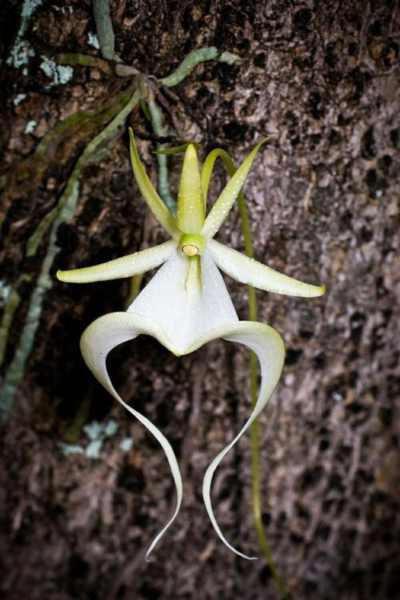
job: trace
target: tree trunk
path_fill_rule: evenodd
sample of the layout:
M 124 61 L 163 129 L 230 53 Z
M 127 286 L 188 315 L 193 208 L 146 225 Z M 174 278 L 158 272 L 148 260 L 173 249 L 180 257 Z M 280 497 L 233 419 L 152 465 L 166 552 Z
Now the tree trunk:
M 116 0 L 111 4 L 117 54 L 125 64 L 159 78 L 168 75 L 191 50 L 208 45 L 241 56 L 240 65 L 209 61 L 200 65 L 180 84 L 160 98 L 170 142 L 193 139 L 201 144 L 201 153 L 222 145 L 239 162 L 258 140 L 270 133 L 272 139 L 254 165 L 246 186 L 256 258 L 301 280 L 327 284 L 327 295 L 313 301 L 257 292 L 259 319 L 280 331 L 287 346 L 286 366 L 278 389 L 261 418 L 264 523 L 275 561 L 295 599 L 381 600 L 397 598 L 399 585 L 400 417 L 399 319 L 400 269 L 399 259 L 399 49 L 400 9 L 397 1 L 296 1 L 135 2 Z M 110 372 L 123 397 L 160 427 L 176 449 L 184 480 L 184 505 L 177 520 L 147 563 L 143 553 L 174 507 L 173 485 L 162 449 L 128 413 L 114 403 L 85 367 L 79 352 L 79 335 L 96 316 L 125 308 L 130 286 L 126 280 L 77 286 L 56 282 L 55 270 L 98 263 L 164 241 L 163 233 L 149 216 L 131 174 L 126 130 L 109 143 L 82 172 L 75 213 L 55 230 L 51 225 L 33 247 L 28 241 L 59 200 L 79 155 L 124 104 L 136 79 L 116 77 L 90 42 L 95 31 L 90 1 L 42 2 L 22 26 L 21 9 L 8 0 L 0 7 L 2 72 L 1 94 L 2 224 L 0 289 L 10 328 L 3 318 L 3 384 L 10 385 L 10 368 L 17 363 L 33 293 L 44 303 L 26 362 L 20 362 L 20 381 L 3 417 L 0 470 L 2 597 L 12 600 L 161 599 L 278 598 L 271 575 L 263 560 L 247 562 L 231 554 L 215 536 L 201 501 L 201 480 L 207 464 L 237 432 L 250 410 L 247 351 L 218 341 L 177 360 L 150 337 L 121 346 L 111 355 Z M 246 553 L 258 554 L 251 508 L 250 446 L 246 437 L 218 469 L 213 491 L 216 514 L 227 539 Z M 136 132 L 141 153 L 155 181 L 157 139 L 139 106 L 127 120 Z M 68 52 L 90 54 L 95 65 L 56 70 L 58 55 Z M 239 250 L 243 249 L 236 210 L 218 238 Z M 246 289 L 227 280 L 239 317 L 246 318 Z M 53 250 L 49 280 L 37 286 L 49 249 Z M 172 189 L 176 188 L 181 158 L 169 158 Z M 22 39 L 27 63 L 14 58 Z M 102 437 L 98 457 L 91 437 Z M 59 121 L 79 112 L 63 129 Z

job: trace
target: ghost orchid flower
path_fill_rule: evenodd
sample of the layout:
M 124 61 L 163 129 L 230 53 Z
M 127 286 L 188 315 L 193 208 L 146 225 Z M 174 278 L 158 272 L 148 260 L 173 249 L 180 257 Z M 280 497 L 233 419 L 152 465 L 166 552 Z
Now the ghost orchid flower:
M 150 180 L 140 159 L 132 130 L 130 133 L 130 150 L 133 173 L 140 190 L 154 216 L 171 237 L 168 242 L 96 266 L 57 272 L 58 280 L 69 283 L 85 283 L 131 277 L 161 267 L 125 312 L 115 312 L 96 319 L 84 332 L 81 339 L 81 352 L 89 369 L 106 390 L 146 427 L 160 443 L 166 455 L 176 487 L 176 507 L 170 519 L 152 542 L 146 554 L 146 558 L 177 516 L 182 500 L 182 482 L 177 460 L 169 442 L 154 424 L 124 401 L 115 389 L 107 372 L 106 359 L 109 352 L 118 345 L 142 334 L 153 336 L 176 356 L 188 354 L 210 341 L 219 338 L 245 345 L 257 355 L 261 368 L 261 386 L 257 401 L 250 416 L 236 437 L 216 456 L 207 469 L 203 481 L 203 500 L 213 527 L 224 544 L 239 556 L 252 559 L 234 548 L 225 538 L 216 520 L 211 503 L 211 487 L 215 471 L 225 456 L 262 411 L 279 381 L 284 361 L 284 344 L 279 334 L 266 324 L 239 320 L 222 277 L 220 270 L 240 282 L 267 291 L 302 297 L 317 297 L 324 293 L 323 287 L 306 284 L 282 274 L 214 240 L 217 233 L 239 194 L 262 142 L 254 148 L 233 175 L 206 216 L 206 200 L 208 185 L 217 151 L 210 154 L 201 171 L 195 147 L 189 144 L 185 152 L 178 196 L 176 217 L 167 209 Z

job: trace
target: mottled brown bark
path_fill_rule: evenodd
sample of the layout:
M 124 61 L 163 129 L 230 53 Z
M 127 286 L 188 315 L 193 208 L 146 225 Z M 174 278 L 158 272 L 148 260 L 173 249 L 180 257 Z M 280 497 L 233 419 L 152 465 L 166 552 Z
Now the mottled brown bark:
M 167 98 L 169 108 L 186 133 L 203 144 L 203 150 L 222 144 L 239 160 L 267 131 L 276 135 L 254 167 L 247 186 L 257 258 L 302 280 L 327 283 L 327 296 L 317 300 L 290 299 L 258 292 L 259 317 L 281 332 L 288 348 L 285 372 L 278 390 L 262 418 L 265 521 L 275 559 L 296 599 L 383 600 L 399 596 L 400 415 L 399 320 L 400 275 L 399 248 L 399 49 L 400 12 L 398 1 L 295 1 L 137 2 L 118 0 L 112 3 L 117 53 L 126 63 L 158 78 L 169 73 L 193 48 L 214 45 L 242 56 L 240 66 L 211 63 L 201 66 Z M 85 369 L 78 351 L 79 334 L 93 318 L 122 308 L 129 290 L 126 281 L 80 287 L 56 283 L 47 294 L 40 327 L 11 418 L 2 428 L 0 473 L 2 598 L 35 600 L 241 598 L 248 600 L 277 597 L 270 575 L 262 561 L 250 563 L 235 558 L 216 539 L 201 503 L 201 479 L 207 463 L 233 435 L 249 411 L 246 352 L 218 341 L 187 357 L 177 360 L 150 338 L 116 349 L 110 367 L 122 395 L 159 425 L 176 448 L 185 481 L 185 502 L 179 520 L 147 564 L 142 553 L 173 507 L 173 485 L 161 449 L 126 412 L 114 405 Z M 49 80 L 40 68 L 40 56 L 68 52 L 91 52 L 86 37 L 94 27 L 89 1 L 47 2 L 36 11 L 26 35 L 37 54 L 29 61 L 27 76 L 3 63 L 1 102 L 2 174 L 14 173 L 57 121 L 79 110 L 93 111 L 131 83 L 111 78 L 96 68 L 76 67 L 70 83 L 48 89 Z M 148 218 L 130 173 L 126 135 L 116 141 L 104 160 L 87 169 L 75 219 L 59 231 L 60 250 L 53 268 L 78 266 L 112 258 L 164 239 L 160 230 Z M 15 315 L 2 371 L 6 373 L 22 330 L 30 294 L 45 254 L 46 238 L 34 259 L 25 259 L 26 241 L 54 204 L 88 136 L 81 130 L 76 143 L 66 143 L 56 166 L 51 160 L 32 190 L 17 186 L 2 208 L 7 209 L 1 239 L 2 285 L 17 285 L 22 300 Z M 215 509 L 227 537 L 248 552 L 257 548 L 250 508 L 250 458 L 248 440 L 243 440 L 217 473 L 214 492 Z M 116 419 L 119 431 L 105 443 L 99 460 L 63 455 L 59 446 L 77 426 L 79 414 L 84 421 Z M 18 28 L 19 9 L 9 0 L 0 8 L 3 31 L 0 47 L 4 61 Z M 147 165 L 155 168 L 151 131 L 139 111 L 131 115 Z M 220 237 L 238 249 L 242 245 L 236 212 Z M 228 282 L 241 317 L 247 313 L 244 287 Z M 118 445 L 125 436 L 133 436 L 133 450 L 123 453 Z M 76 442 L 87 445 L 86 435 L 79 427 Z M 30 119 L 37 123 L 33 133 L 23 133 Z M 23 92 L 27 96 L 17 107 L 12 100 Z M 172 160 L 173 172 L 179 170 L 179 159 Z

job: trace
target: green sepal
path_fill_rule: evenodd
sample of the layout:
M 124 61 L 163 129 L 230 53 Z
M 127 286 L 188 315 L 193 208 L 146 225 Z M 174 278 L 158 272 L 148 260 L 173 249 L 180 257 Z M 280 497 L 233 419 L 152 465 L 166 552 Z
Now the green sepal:
M 232 207 L 235 201 L 239 195 L 244 184 L 247 176 L 259 149 L 268 140 L 264 139 L 259 143 L 256 146 L 245 159 L 233 175 L 221 193 L 207 216 L 203 227 L 201 233 L 208 238 L 212 238 L 216 234 Z M 203 192 L 208 189 L 208 185 L 215 158 L 219 155 L 226 161 L 226 156 L 218 149 L 214 159 L 206 160 L 203 170 L 202 178 Z
M 177 239 L 179 236 L 175 218 L 166 207 L 153 185 L 147 174 L 143 164 L 140 159 L 137 148 L 134 135 L 132 129 L 129 129 L 130 143 L 130 153 L 133 173 L 139 188 L 146 202 L 154 216 L 159 222 L 173 238 Z
M 192 143 L 187 148 L 185 153 L 181 176 L 178 196 L 177 217 L 178 228 L 184 233 L 200 233 L 204 223 L 204 206 L 199 165 L 196 149 Z

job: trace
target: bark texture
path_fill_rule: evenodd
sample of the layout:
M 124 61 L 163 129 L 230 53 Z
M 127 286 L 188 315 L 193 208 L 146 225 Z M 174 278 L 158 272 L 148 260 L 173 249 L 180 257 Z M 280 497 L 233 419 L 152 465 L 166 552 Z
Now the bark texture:
M 159 77 L 167 75 L 194 48 L 213 45 L 241 56 L 240 66 L 211 62 L 200 66 L 164 100 L 166 121 L 180 123 L 180 135 L 200 141 L 204 151 L 222 145 L 239 161 L 266 132 L 276 135 L 252 169 L 247 188 L 257 259 L 300 279 L 327 284 L 327 296 L 316 300 L 291 299 L 258 292 L 259 317 L 280 331 L 287 345 L 286 367 L 279 389 L 261 419 L 265 522 L 274 557 L 296 599 L 361 600 L 397 598 L 400 582 L 400 532 L 399 201 L 400 184 L 399 53 L 400 9 L 396 0 L 269 1 L 151 1 L 115 0 L 111 4 L 118 56 L 141 71 Z M 8 600 L 170 599 L 277 598 L 271 577 L 262 560 L 250 563 L 233 557 L 216 539 L 201 503 L 201 481 L 206 465 L 239 428 L 249 410 L 246 352 L 218 341 L 178 361 L 148 337 L 119 348 L 111 357 L 110 370 L 122 396 L 155 421 L 172 442 L 180 460 L 185 484 L 185 504 L 176 524 L 147 564 L 142 553 L 173 507 L 173 486 L 160 448 L 128 414 L 110 400 L 83 365 L 78 347 L 80 333 L 97 316 L 123 307 L 128 294 L 127 281 L 70 287 L 54 281 L 46 293 L 40 324 L 10 420 L 2 425 L 0 474 L 2 597 Z M 21 3 L 5 0 L 0 8 L 2 65 L 0 150 L 7 183 L 2 195 L 1 290 L 15 289 L 20 297 L 10 331 L 1 373 L 6 374 L 22 332 L 30 296 L 38 277 L 49 239 L 45 235 L 34 257 L 26 257 L 27 240 L 55 205 L 80 151 L 102 125 L 79 120 L 47 148 L 44 159 L 33 154 L 41 139 L 61 120 L 76 112 L 105 108 L 133 82 L 111 77 L 99 67 L 76 67 L 66 85 L 54 85 L 41 67 L 43 58 L 67 52 L 99 53 L 87 43 L 95 27 L 89 1 L 51 0 L 36 8 L 25 35 L 35 53 L 20 70 L 6 63 L 20 25 Z M 130 172 L 125 134 L 113 143 L 103 160 L 86 168 L 75 217 L 58 230 L 58 252 L 52 270 L 97 263 L 163 240 L 163 235 L 147 215 Z M 246 438 L 218 470 L 213 495 L 219 521 L 228 538 L 250 554 L 257 548 L 250 506 L 250 452 Z M 119 430 L 104 441 L 99 459 L 61 453 L 60 442 L 71 441 L 87 449 L 88 439 L 81 425 L 113 417 Z M 130 117 L 148 166 L 155 175 L 154 139 L 142 113 L 134 111 Z M 241 249 L 237 211 L 219 238 Z M 246 314 L 245 288 L 228 283 L 242 319 Z M 132 449 L 124 452 L 119 445 L 126 438 L 134 439 Z M 171 171 L 179 172 L 179 159 L 171 160 Z

